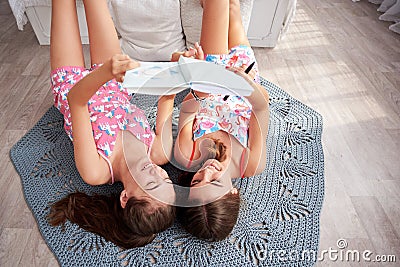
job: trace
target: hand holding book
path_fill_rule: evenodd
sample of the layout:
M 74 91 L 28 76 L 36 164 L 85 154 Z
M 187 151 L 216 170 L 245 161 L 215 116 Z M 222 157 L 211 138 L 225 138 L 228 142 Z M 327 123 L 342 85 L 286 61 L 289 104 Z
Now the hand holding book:
M 205 56 L 201 46 L 200 46 L 198 42 L 196 42 L 195 45 L 195 47 L 190 47 L 189 50 L 182 52 L 174 52 L 171 57 L 171 62 L 177 62 L 181 56 L 195 58 L 195 59 L 204 60 Z

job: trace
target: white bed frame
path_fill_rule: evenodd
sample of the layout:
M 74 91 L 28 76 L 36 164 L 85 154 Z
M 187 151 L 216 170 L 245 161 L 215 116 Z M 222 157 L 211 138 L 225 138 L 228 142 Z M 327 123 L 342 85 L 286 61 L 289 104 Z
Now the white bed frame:
M 47 6 L 33 6 L 26 8 L 26 13 L 29 20 L 35 33 L 40 45 L 50 45 L 50 35 L 51 13 L 51 7 Z M 77 10 L 81 35 L 81 39 L 83 44 L 87 44 L 89 43 L 87 26 L 86 23 L 84 8 L 82 7 L 77 7 Z

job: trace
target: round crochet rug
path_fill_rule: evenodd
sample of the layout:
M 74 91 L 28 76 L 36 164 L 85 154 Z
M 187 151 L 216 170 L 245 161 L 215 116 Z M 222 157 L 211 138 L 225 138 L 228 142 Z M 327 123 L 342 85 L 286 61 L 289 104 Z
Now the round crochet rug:
M 267 166 L 262 174 L 248 178 L 235 180 L 235 185 L 239 188 L 242 201 L 237 225 L 226 239 L 218 242 L 208 242 L 197 239 L 184 231 L 177 222 L 172 227 L 157 235 L 153 242 L 143 247 L 126 250 L 120 248 L 93 233 L 88 232 L 71 223 L 67 222 L 64 229 L 50 226 L 46 220 L 49 204 L 77 190 L 92 194 L 109 194 L 121 191 L 121 185 L 89 186 L 82 181 L 74 165 L 73 147 L 63 128 L 63 117 L 55 107 L 51 107 L 35 126 L 19 141 L 11 148 L 10 155 L 16 169 L 20 176 L 26 201 L 36 220 L 43 237 L 56 257 L 61 266 L 237 266 L 313 266 L 317 258 L 319 242 L 319 222 L 324 193 L 324 161 L 321 141 L 322 127 L 322 117 L 315 111 L 290 96 L 274 84 L 262 79 L 261 83 L 270 94 L 270 113 L 269 132 L 267 140 Z M 134 96 L 133 102 L 146 110 L 146 114 L 152 114 L 153 105 L 147 105 L 155 99 L 144 96 Z M 167 166 L 166 170 L 171 174 L 174 169 Z M 176 99 L 181 99 L 184 91 Z M 154 122 L 154 116 L 148 119 Z

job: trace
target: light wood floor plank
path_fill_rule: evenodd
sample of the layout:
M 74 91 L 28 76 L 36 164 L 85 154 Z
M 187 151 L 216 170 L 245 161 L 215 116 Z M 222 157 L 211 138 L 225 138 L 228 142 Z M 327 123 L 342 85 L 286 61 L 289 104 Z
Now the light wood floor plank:
M 42 240 L 40 233 L 35 226 L 29 237 L 29 239 L 24 248 L 25 253 L 22 255 L 18 264 L 20 266 L 46 266 L 51 267 L 58 266 L 57 260 L 53 257 L 49 257 L 52 253 L 47 245 L 43 239 Z
M 13 120 L 7 125 L 7 129 L 13 130 L 28 129 L 32 127 L 36 122 L 36 118 L 32 116 L 36 111 L 38 107 L 43 103 L 43 99 L 51 92 L 49 79 L 49 75 L 43 75 L 35 79 L 35 83 L 24 98 L 20 103 L 18 108 L 19 112 L 15 115 Z M 33 79 L 35 76 L 27 76 L 27 79 Z M 35 121 L 31 120 L 35 119 Z
M 356 210 L 359 217 L 362 221 L 363 226 L 366 230 L 370 240 L 374 248 L 374 252 L 381 255 L 388 254 L 400 255 L 400 240 L 398 236 L 386 214 L 382 206 L 375 197 L 351 197 L 352 202 Z
M 23 245 L 20 244 L 27 244 L 30 235 L 33 229 L 31 229 L 6 228 L 1 232 L 0 239 L 0 260 L 1 266 L 16 266 L 22 257 L 23 254 L 27 251 L 23 249 Z

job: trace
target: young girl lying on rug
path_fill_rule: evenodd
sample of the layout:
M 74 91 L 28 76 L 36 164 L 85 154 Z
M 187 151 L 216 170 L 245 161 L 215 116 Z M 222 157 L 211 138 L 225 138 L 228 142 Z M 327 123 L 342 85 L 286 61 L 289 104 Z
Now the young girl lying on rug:
M 112 184 L 117 181 L 122 182 L 124 188 L 119 196 L 90 196 L 83 193 L 73 193 L 52 205 L 49 217 L 50 224 L 57 226 L 68 220 L 87 230 L 98 234 L 124 248 L 142 246 L 152 241 L 156 233 L 164 230 L 171 226 L 175 217 L 175 208 L 156 199 L 161 195 L 171 203 L 175 197 L 173 186 L 167 174 L 159 165 L 167 163 L 172 152 L 172 126 L 170 114 L 172 113 L 174 96 L 167 96 L 159 98 L 156 132 L 152 132 L 144 112 L 131 103 L 126 89 L 121 86 L 126 70 L 137 67 L 138 63 L 133 61 L 127 56 L 121 54 L 118 38 L 105 0 L 83 0 L 89 32 L 92 69 L 85 69 L 79 30 L 75 0 L 52 1 L 51 48 L 51 82 L 56 106 L 64 116 L 65 130 L 73 142 L 76 166 L 83 180 L 90 185 Z M 124 149 L 131 151 L 124 156 Z
M 183 184 L 188 181 L 191 187 L 189 199 L 205 204 L 200 206 L 180 208 L 182 223 L 186 230 L 197 237 L 214 241 L 223 239 L 228 236 L 236 223 L 239 209 L 240 199 L 237 189 L 233 187 L 231 178 L 248 177 L 261 173 L 266 165 L 266 139 L 268 131 L 269 111 L 269 97 L 266 90 L 252 79 L 258 80 L 257 64 L 249 74 L 243 71 L 256 60 L 245 33 L 241 21 L 239 0 L 220 0 L 216 1 L 206 0 L 203 3 L 203 15 L 200 45 L 196 45 L 195 50 L 197 58 L 223 65 L 245 78 L 254 87 L 254 91 L 249 97 L 214 95 L 192 91 L 186 96 L 180 110 L 179 127 L 179 132 L 175 146 L 174 155 L 178 163 L 190 170 L 197 170 L 197 173 L 188 173 L 181 179 Z M 203 151 L 210 151 L 205 159 Z M 206 159 L 211 154 L 214 158 Z M 176 53 L 172 58 L 180 56 Z

